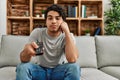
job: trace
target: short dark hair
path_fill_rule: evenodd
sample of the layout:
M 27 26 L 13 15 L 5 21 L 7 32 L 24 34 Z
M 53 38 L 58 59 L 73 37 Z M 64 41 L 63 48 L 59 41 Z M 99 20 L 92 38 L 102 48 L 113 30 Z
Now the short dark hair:
M 54 11 L 58 12 L 60 16 L 61 16 L 64 21 L 66 21 L 66 16 L 64 10 L 60 5 L 56 4 L 53 4 L 47 8 L 45 12 L 45 21 L 47 19 L 47 15 L 49 11 Z

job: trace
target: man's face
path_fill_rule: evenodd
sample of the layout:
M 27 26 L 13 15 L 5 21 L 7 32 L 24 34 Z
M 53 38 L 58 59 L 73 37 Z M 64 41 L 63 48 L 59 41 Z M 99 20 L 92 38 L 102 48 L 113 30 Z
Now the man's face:
M 49 32 L 59 32 L 60 30 L 60 25 L 63 21 L 62 17 L 60 16 L 58 12 L 54 11 L 49 11 L 47 15 L 46 24 Z

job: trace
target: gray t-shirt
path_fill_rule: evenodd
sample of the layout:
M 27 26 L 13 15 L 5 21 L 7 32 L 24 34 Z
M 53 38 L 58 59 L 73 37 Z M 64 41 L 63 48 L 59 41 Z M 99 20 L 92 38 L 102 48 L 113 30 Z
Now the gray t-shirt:
M 44 48 L 45 48 L 44 53 L 43 55 L 37 56 L 38 61 L 37 59 L 38 64 L 44 67 L 46 67 L 53 68 L 59 64 L 62 64 L 63 62 L 66 63 L 67 61 L 65 55 L 64 51 L 65 53 L 65 35 L 66 34 L 62 33 L 57 37 L 52 37 L 47 34 L 47 28 L 37 28 L 35 29 L 34 29 L 30 35 L 29 40 L 29 42 L 35 41 L 39 40 L 37 41 L 43 42 Z

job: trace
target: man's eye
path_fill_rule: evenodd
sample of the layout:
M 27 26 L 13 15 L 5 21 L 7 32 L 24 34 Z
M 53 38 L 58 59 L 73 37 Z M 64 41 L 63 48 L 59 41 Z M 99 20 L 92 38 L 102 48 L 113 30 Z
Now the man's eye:
M 58 18 L 57 16 L 56 20 L 60 20 L 59 16 Z

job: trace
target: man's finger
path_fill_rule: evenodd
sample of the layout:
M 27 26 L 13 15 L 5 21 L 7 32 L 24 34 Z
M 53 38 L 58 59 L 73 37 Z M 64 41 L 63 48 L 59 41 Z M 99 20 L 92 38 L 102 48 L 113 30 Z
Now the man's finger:
M 33 48 L 38 48 L 39 46 L 34 42 L 30 43 L 32 44 Z

